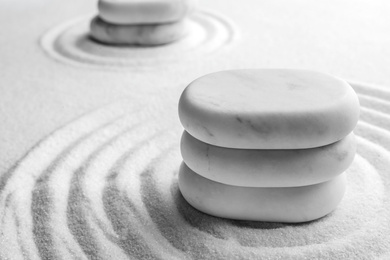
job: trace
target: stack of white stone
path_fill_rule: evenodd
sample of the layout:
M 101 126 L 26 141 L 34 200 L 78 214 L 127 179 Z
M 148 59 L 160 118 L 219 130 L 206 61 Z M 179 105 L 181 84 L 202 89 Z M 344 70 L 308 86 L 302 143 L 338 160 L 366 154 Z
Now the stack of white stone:
M 346 185 L 345 171 L 352 163 L 356 150 L 356 143 L 353 131 L 359 116 L 359 103 L 356 93 L 345 81 L 323 73 L 300 70 L 277 70 L 247 70 L 227 71 L 210 74 L 195 80 L 184 90 L 179 103 L 179 118 L 185 130 L 181 142 L 181 152 L 184 161 L 179 171 L 179 187 L 185 199 L 194 207 L 203 212 L 220 217 L 244 220 L 287 222 L 301 222 L 313 220 L 325 216 L 336 208 L 345 193 Z
M 125 45 L 158 45 L 170 43 L 179 39 L 185 35 L 188 15 L 193 12 L 196 6 L 197 0 L 99 0 L 98 5 L 99 14 L 91 22 L 91 37 L 98 41 L 106 44 Z

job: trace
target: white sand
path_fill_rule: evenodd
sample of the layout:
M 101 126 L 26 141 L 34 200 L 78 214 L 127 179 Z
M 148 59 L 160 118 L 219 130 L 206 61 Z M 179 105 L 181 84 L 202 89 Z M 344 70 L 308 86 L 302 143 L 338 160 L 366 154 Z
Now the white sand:
M 54 59 L 43 50 L 38 42 L 45 32 L 62 23 L 95 11 L 95 1 L 4 0 L 0 4 L 0 22 L 5 27 L 0 34 L 0 259 L 87 259 L 191 259 L 313 259 L 361 259 L 386 258 L 390 251 L 390 91 L 383 87 L 354 85 L 362 105 L 361 119 L 355 132 L 358 137 L 358 155 L 347 174 L 349 183 L 345 198 L 334 213 L 318 221 L 297 225 L 227 221 L 202 214 L 190 207 L 178 192 L 176 176 L 180 160 L 178 145 L 182 129 L 178 121 L 176 105 L 180 92 L 195 77 L 221 69 L 253 67 L 288 67 L 320 70 L 346 78 L 389 86 L 390 54 L 386 47 L 390 37 L 384 29 L 390 25 L 388 1 L 377 1 L 373 4 L 353 1 L 331 1 L 316 6 L 310 1 L 299 1 L 295 3 L 247 0 L 243 9 L 234 8 L 235 1 L 219 0 L 203 4 L 210 9 L 217 10 L 235 22 L 235 26 L 225 31 L 239 36 L 238 40 L 225 41 L 222 34 L 203 43 L 195 40 L 213 26 L 202 20 L 194 20 L 199 29 L 190 43 L 197 42 L 192 49 L 182 45 L 176 46 L 186 50 L 185 62 L 178 61 L 174 48 L 168 48 L 172 55 L 163 54 L 158 62 L 145 61 L 145 55 L 121 68 L 118 64 L 83 64 L 79 61 L 72 63 Z M 208 54 L 216 45 L 219 52 Z M 248 14 L 255 5 L 256 13 Z M 254 30 L 253 21 L 258 25 Z
M 28 255 L 33 258 L 54 259 L 86 258 L 101 259 L 160 259 L 199 259 L 259 259 L 299 259 L 303 257 L 325 259 L 365 259 L 379 256 L 390 251 L 390 157 L 389 116 L 383 112 L 390 111 L 390 103 L 375 94 L 365 95 L 362 104 L 362 118 L 355 132 L 358 137 L 358 153 L 352 167 L 347 171 L 348 189 L 344 199 L 335 212 L 320 220 L 301 224 L 260 223 L 226 220 L 212 217 L 195 210 L 185 201 L 178 190 L 177 173 L 181 160 L 179 153 L 179 137 L 182 130 L 175 117 L 169 116 L 176 113 L 175 100 L 163 94 L 161 98 L 152 98 L 140 109 L 140 104 L 126 99 L 104 107 L 88 114 L 54 132 L 34 147 L 0 179 L 0 245 L 4 257 Z M 370 92 L 373 87 L 355 86 L 358 91 Z M 376 106 L 382 106 L 382 111 L 366 107 L 367 102 Z

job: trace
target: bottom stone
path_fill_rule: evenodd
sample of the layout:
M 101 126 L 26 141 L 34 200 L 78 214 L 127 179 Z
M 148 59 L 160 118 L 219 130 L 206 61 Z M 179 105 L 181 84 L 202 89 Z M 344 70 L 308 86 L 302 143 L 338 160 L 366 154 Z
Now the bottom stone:
M 341 200 L 345 192 L 346 186 L 346 177 L 344 173 L 334 178 L 329 181 L 313 185 L 297 187 L 268 188 L 232 186 L 216 182 L 203 177 L 194 172 L 183 162 L 179 172 L 179 187 L 183 196 L 190 205 L 203 212 L 214 216 L 232 219 L 244 220 L 293 223 L 311 221 L 322 217 L 333 211 L 337 206 Z
M 121 25 L 111 24 L 104 21 L 100 17 L 96 16 L 91 22 L 90 27 L 90 34 L 92 38 L 99 42 L 107 44 L 116 45 L 158 45 L 167 44 L 178 40 L 186 34 L 187 30 L 187 22 L 185 19 L 177 22 L 160 24 L 147 24 Z

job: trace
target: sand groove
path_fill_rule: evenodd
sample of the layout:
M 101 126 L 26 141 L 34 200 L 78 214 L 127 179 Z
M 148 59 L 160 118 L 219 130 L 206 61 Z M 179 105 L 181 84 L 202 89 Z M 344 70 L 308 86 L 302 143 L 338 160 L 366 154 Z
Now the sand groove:
M 357 155 L 353 164 L 347 172 L 348 188 L 345 197 L 337 210 L 328 216 L 313 222 L 300 224 L 262 223 L 226 220 L 209 216 L 197 211 L 185 202 L 178 189 L 177 172 L 181 159 L 179 152 L 179 142 L 182 129 L 174 115 L 177 114 L 175 102 L 161 98 L 156 98 L 141 107 L 125 100 L 99 109 L 72 122 L 51 134 L 34 147 L 0 178 L 0 259 L 263 259 L 358 259 L 384 258 L 390 251 L 390 94 L 386 90 L 368 86 L 356 86 L 362 105 L 361 118 L 355 131 L 358 143 Z
M 97 43 L 89 37 L 89 23 L 93 16 L 89 15 L 85 17 L 77 18 L 67 21 L 49 30 L 41 39 L 41 46 L 46 53 L 52 58 L 71 65 L 92 68 L 119 69 L 123 68 L 126 69 L 132 68 L 134 69 L 147 68 L 158 66 L 166 66 L 167 62 L 176 62 L 191 59 L 200 55 L 209 55 L 230 44 L 237 39 L 237 29 L 229 19 L 213 11 L 201 10 L 194 14 L 188 19 L 186 36 L 176 42 L 169 44 L 155 47 L 139 46 L 123 46 L 119 48 Z

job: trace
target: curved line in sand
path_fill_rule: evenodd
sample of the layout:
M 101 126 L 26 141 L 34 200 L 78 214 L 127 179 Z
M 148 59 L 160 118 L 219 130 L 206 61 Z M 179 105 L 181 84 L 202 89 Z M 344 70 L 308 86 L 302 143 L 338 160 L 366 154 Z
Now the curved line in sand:
M 390 118 L 384 111 L 390 103 L 381 97 L 386 91 L 380 90 L 371 96 L 365 87 L 359 86 L 360 90 L 365 93 L 358 96 L 363 100 L 361 120 L 355 130 L 359 145 L 357 157 L 348 174 L 350 185 L 344 201 L 336 212 L 322 219 L 304 224 L 258 223 L 223 220 L 206 215 L 195 210 L 185 202 L 178 190 L 176 179 L 178 166 L 181 160 L 178 150 L 180 131 L 162 118 L 150 116 L 159 109 L 152 109 L 148 112 L 134 112 L 134 107 L 122 104 L 100 110 L 84 117 L 55 132 L 30 151 L 1 181 L 0 198 L 0 246 L 5 249 L 1 254 L 18 258 L 26 254 L 32 258 L 79 258 L 93 257 L 97 259 L 160 258 L 188 259 L 202 255 L 206 258 L 231 257 L 237 256 L 250 258 L 257 257 L 324 257 L 379 255 L 390 249 L 390 228 L 387 222 L 390 216 L 390 178 L 387 171 L 390 167 Z
M 133 46 L 127 47 L 116 47 L 100 44 L 90 39 L 89 34 L 89 25 L 92 15 L 88 15 L 63 22 L 50 30 L 43 35 L 40 41 L 40 45 L 48 56 L 58 61 L 74 66 L 85 67 L 91 69 L 109 69 L 118 70 L 131 68 L 137 70 L 149 69 L 161 66 L 165 66 L 168 62 L 176 62 L 185 59 L 189 60 L 200 57 L 198 55 L 209 55 L 220 50 L 222 48 L 231 44 L 239 39 L 238 29 L 231 20 L 220 14 L 214 11 L 204 10 L 200 10 L 188 18 L 189 24 L 189 33 L 179 41 L 170 44 L 152 47 Z

